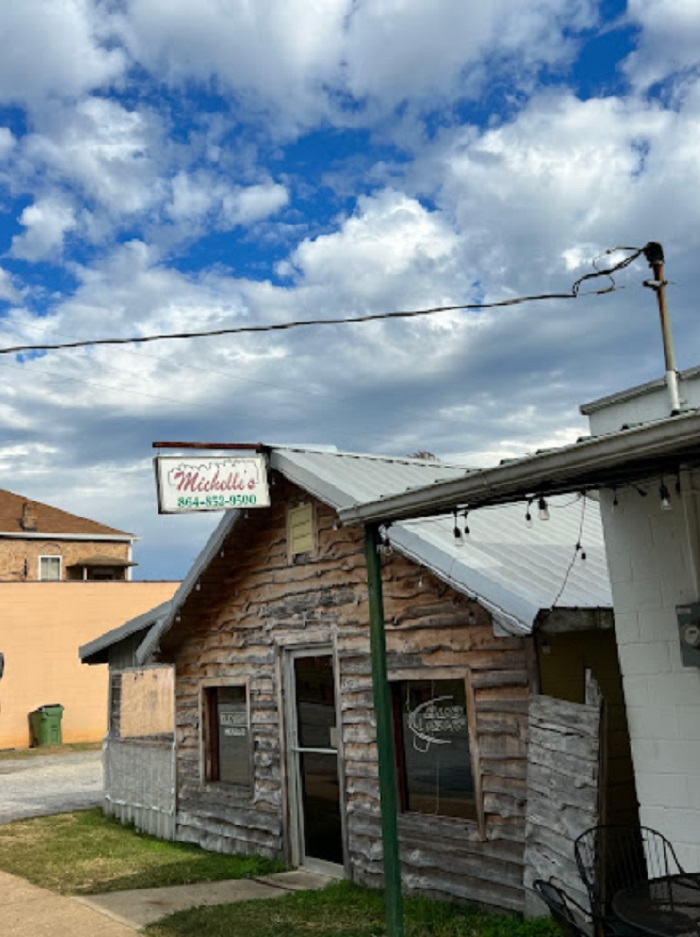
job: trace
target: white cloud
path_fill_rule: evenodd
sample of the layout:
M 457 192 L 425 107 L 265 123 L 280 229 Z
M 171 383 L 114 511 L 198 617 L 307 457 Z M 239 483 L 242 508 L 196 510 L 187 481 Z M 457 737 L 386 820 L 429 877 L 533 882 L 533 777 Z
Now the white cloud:
M 0 4 L 0 30 L 3 40 L 0 62 L 0 101 L 25 104 L 31 107 L 41 104 L 48 97 L 72 98 L 112 82 L 122 74 L 125 66 L 125 56 L 121 50 L 104 46 L 103 39 L 110 17 L 104 5 L 87 0 L 22 0 Z
M 588 0 L 537 0 L 524 4 L 518 0 L 492 0 L 488 3 L 469 4 L 459 0 L 434 0 L 429 4 L 417 0 L 356 4 L 350 17 L 346 49 L 348 88 L 360 99 L 367 95 L 392 108 L 405 99 L 413 103 L 462 94 L 474 95 L 500 71 L 509 74 L 515 87 L 529 68 L 566 61 L 574 50 L 563 36 L 564 29 L 571 31 L 592 25 L 595 20 L 595 5 Z
M 5 127 L 0 127 L 0 160 L 5 159 L 13 149 L 16 143 L 16 139 L 10 130 Z
M 349 9 L 349 0 L 272 0 L 264 5 L 231 3 L 227 0 L 201 0 L 196 5 L 189 0 L 141 0 L 128 3 L 121 27 L 122 36 L 131 55 L 151 71 L 174 85 L 185 84 L 193 79 L 208 85 L 211 81 L 228 91 L 232 90 L 252 107 L 279 109 L 279 119 L 291 125 L 316 120 L 326 109 L 323 88 L 325 82 L 336 79 L 342 54 L 342 26 Z
M 346 220 L 335 233 L 304 241 L 294 250 L 290 259 L 305 286 L 327 285 L 346 300 L 352 296 L 378 296 L 397 288 L 408 274 L 411 290 L 425 269 L 430 270 L 432 276 L 449 271 L 454 272 L 453 264 L 457 241 L 455 234 L 437 213 L 428 211 L 416 200 L 400 192 L 387 189 L 373 196 L 360 196 L 355 214 Z
M 215 227 L 222 230 L 259 221 L 272 215 L 289 203 L 289 194 L 285 186 L 270 181 L 248 186 L 234 186 L 209 171 L 192 174 L 181 171 L 172 180 L 172 199 L 166 210 L 168 215 L 175 221 L 190 224 L 208 219 Z
M 230 224 L 250 224 L 261 220 L 275 213 L 288 204 L 289 200 L 289 194 L 283 185 L 270 182 L 241 188 L 225 196 L 223 200 L 223 217 Z
M 691 71 L 697 76 L 700 71 L 700 3 L 696 0 L 627 0 L 627 19 L 641 27 L 641 40 L 637 48 L 628 58 L 625 64 L 625 70 L 638 88 L 644 90 L 657 83 L 684 72 Z
M 516 86 L 522 81 L 530 82 L 533 68 L 569 61 L 574 48 L 564 34 L 594 25 L 596 4 L 591 0 L 533 0 L 525 5 L 519 0 L 492 0 L 487 4 L 466 4 L 461 0 L 402 0 L 398 2 L 354 2 L 350 0 L 271 0 L 264 4 L 235 4 L 225 0 L 202 0 L 194 6 L 189 0 L 143 0 L 128 3 L 119 30 L 132 58 L 172 84 L 181 86 L 193 79 L 233 94 L 237 103 L 273 117 L 276 130 L 286 132 L 330 118 L 341 123 L 375 121 L 406 99 L 422 109 L 478 91 L 498 74 L 506 75 Z
M 143 110 L 129 110 L 114 100 L 98 97 L 89 97 L 72 106 L 56 105 L 43 113 L 39 131 L 30 135 L 24 140 L 23 159 L 37 170 L 42 170 L 62 183 L 76 187 L 83 196 L 116 217 L 145 212 L 162 197 L 163 186 L 160 179 L 161 151 L 164 146 L 159 120 L 153 113 Z
M 8 302 L 16 303 L 20 301 L 21 295 L 13 284 L 11 274 L 0 266 L 0 300 L 4 300 Z
M 77 226 L 74 207 L 59 195 L 53 196 L 49 195 L 24 209 L 18 220 L 26 230 L 21 234 L 13 237 L 10 253 L 13 257 L 31 261 L 38 261 L 60 254 L 65 235 Z

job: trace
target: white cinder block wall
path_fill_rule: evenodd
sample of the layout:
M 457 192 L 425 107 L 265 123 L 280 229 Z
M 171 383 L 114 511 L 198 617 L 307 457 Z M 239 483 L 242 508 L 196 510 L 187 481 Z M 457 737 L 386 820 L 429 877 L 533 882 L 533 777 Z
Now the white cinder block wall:
M 661 511 L 659 493 L 660 477 L 640 486 L 648 495 L 643 498 L 634 487 L 619 487 L 615 507 L 613 491 L 601 491 L 601 505 L 615 613 L 616 630 L 642 824 L 661 830 L 673 843 L 685 868 L 700 871 L 700 668 L 682 666 L 676 606 L 700 600 L 700 472 L 681 476 L 681 495 L 676 494 L 676 475 L 663 479 L 671 495 L 672 511 Z M 598 402 L 589 412 L 593 432 L 608 432 L 627 424 L 669 415 L 658 387 L 648 387 L 640 394 Z M 700 386 L 694 370 L 691 387 L 685 386 L 686 398 L 694 399 Z

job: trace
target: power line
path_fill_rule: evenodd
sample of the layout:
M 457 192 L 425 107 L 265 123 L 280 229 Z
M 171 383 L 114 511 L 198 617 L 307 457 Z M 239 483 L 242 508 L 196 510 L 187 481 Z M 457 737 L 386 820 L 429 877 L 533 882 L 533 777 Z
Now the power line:
M 210 330 L 155 334 L 151 335 L 73 341 L 69 342 L 19 345 L 0 348 L 0 355 L 25 352 L 58 350 L 111 345 L 139 344 L 156 341 L 188 339 L 238 334 L 265 333 L 315 326 L 361 323 L 382 320 L 403 319 L 426 316 L 444 312 L 478 310 L 509 307 L 531 302 L 551 300 L 569 300 L 579 298 L 581 284 L 591 279 L 606 275 L 612 282 L 607 287 L 591 291 L 585 295 L 602 295 L 619 290 L 613 278 L 614 273 L 628 266 L 644 252 L 645 248 L 615 248 L 607 249 L 604 254 L 610 254 L 620 250 L 634 250 L 631 255 L 613 266 L 586 274 L 574 282 L 569 292 L 540 294 L 519 297 L 488 303 L 455 304 L 415 310 L 402 310 L 385 313 L 373 313 L 364 315 L 309 319 L 263 325 L 252 325 Z

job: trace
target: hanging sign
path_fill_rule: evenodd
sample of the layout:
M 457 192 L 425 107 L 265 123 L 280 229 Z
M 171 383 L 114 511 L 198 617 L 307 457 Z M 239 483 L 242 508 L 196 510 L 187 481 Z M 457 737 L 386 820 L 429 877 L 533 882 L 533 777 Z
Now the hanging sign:
M 154 459 L 158 494 L 158 508 L 160 514 L 226 510 L 240 508 L 269 507 L 270 501 L 264 456 L 231 457 L 227 456 L 161 456 Z

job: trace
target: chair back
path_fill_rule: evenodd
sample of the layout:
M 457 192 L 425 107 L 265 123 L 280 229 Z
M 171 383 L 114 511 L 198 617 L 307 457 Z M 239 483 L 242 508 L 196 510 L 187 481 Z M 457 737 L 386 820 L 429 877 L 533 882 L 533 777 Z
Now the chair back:
M 650 828 L 632 825 L 614 824 L 594 827 L 586 831 L 577 838 L 574 845 L 575 856 L 580 875 L 588 890 L 593 914 L 604 918 L 612 915 L 611 903 L 616 891 L 650 879 L 683 871 L 671 843 L 659 832 Z
M 550 882 L 539 879 L 533 882 L 533 888 L 549 909 L 552 917 L 561 928 L 566 937 L 592 937 L 593 929 L 584 910 L 562 889 Z

